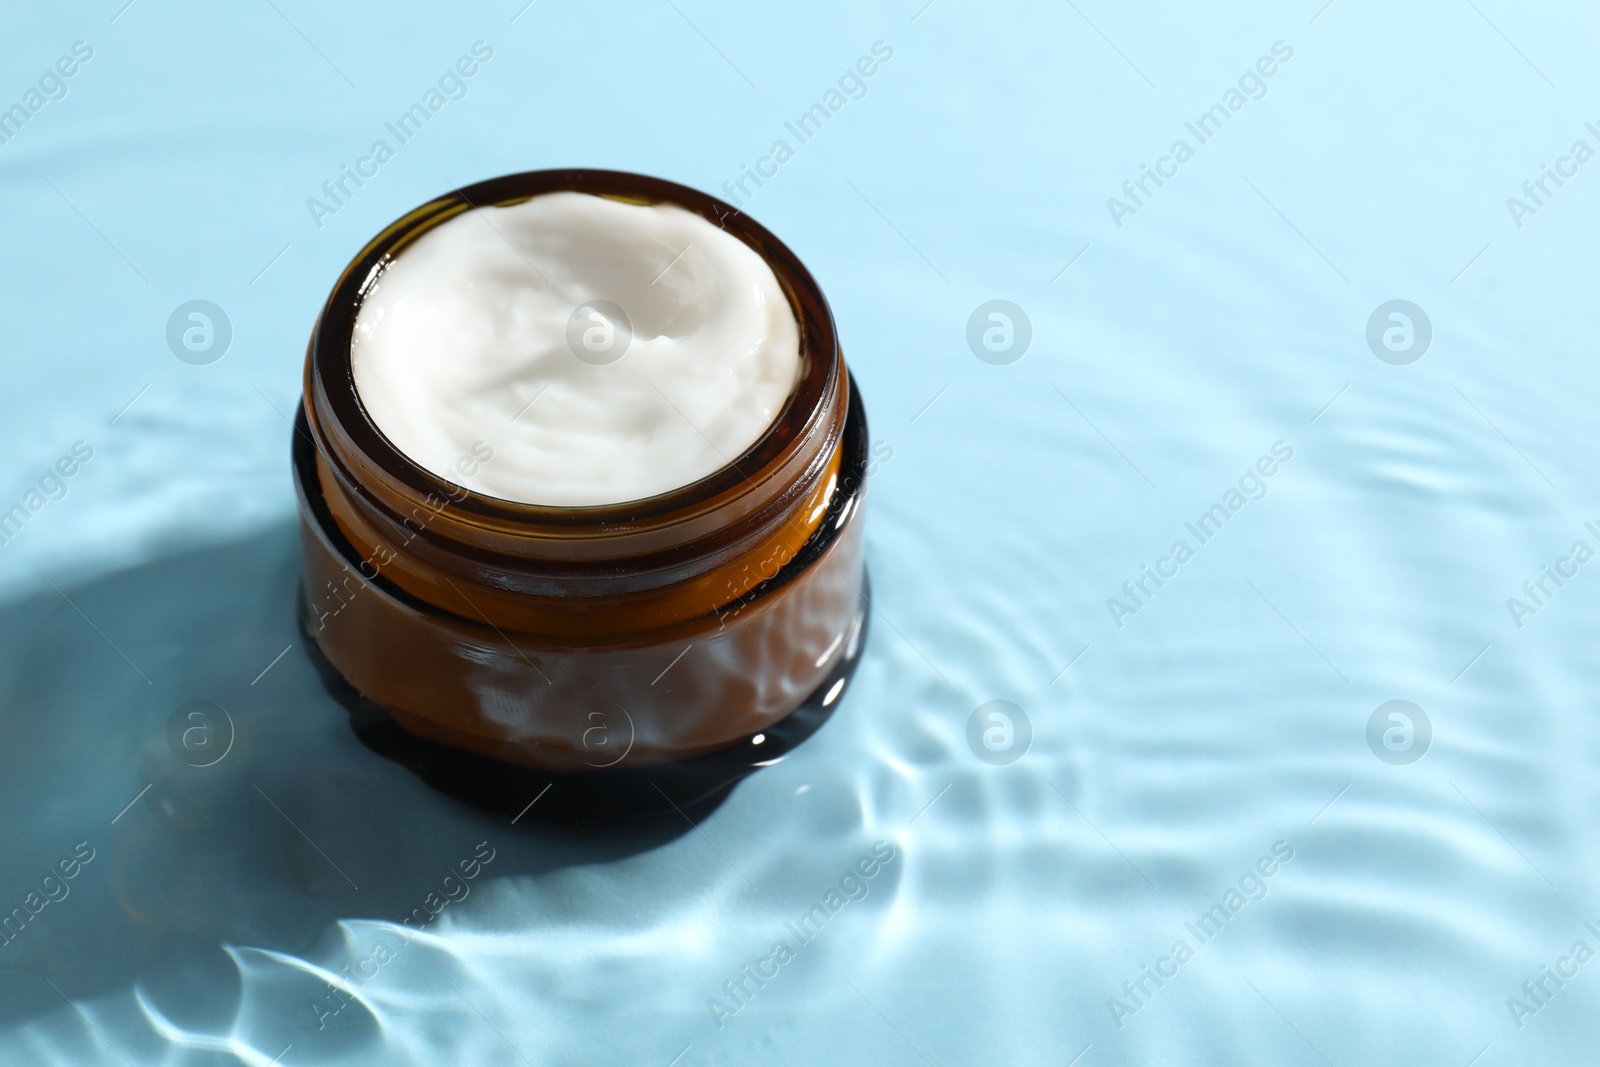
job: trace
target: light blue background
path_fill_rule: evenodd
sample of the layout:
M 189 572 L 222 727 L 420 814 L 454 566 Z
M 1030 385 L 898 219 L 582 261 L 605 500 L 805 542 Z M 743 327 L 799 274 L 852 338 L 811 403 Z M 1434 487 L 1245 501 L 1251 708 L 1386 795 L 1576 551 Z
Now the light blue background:
M 1505 202 L 1600 119 L 1588 10 L 1494 0 L 1205 5 L 832 3 L 757 7 L 690 0 L 336 6 L 300 1 L 11 4 L 0 39 L 0 104 L 9 105 L 79 39 L 95 56 L 0 154 L 1 509 L 80 439 L 96 457 L 0 551 L 1 911 L 19 905 L 47 867 L 87 840 L 97 858 L 0 956 L 0 1059 L 17 1063 L 381 1063 L 1482 1064 L 1593 1062 L 1600 963 L 1590 963 L 1519 1029 L 1506 1002 L 1600 921 L 1595 647 L 1600 579 L 1585 569 L 1519 629 L 1505 603 L 1599 521 L 1593 436 L 1597 162 L 1516 227 Z M 895 55 L 747 207 L 800 254 L 826 290 L 887 460 L 872 480 L 868 538 L 877 612 L 866 659 L 837 716 L 789 760 L 754 777 L 698 829 L 632 857 L 543 838 L 444 800 L 360 746 L 311 673 L 292 624 L 297 562 L 287 443 L 310 323 L 339 270 L 378 228 L 446 188 L 517 170 L 586 164 L 652 173 L 717 193 L 880 39 Z M 310 1005 L 330 972 L 360 959 L 482 839 L 498 850 L 473 890 L 322 1030 Z M 880 839 L 897 858 L 722 1029 L 706 1003 Z M 495 58 L 320 230 L 305 203 L 479 39 Z M 1278 440 L 1294 460 L 1120 630 L 1105 605 Z M 1268 86 L 1120 229 L 1105 205 L 1278 40 L 1294 49 Z M 235 750 L 206 772 L 178 764 L 164 739 L 170 713 L 191 698 L 221 703 L 239 725 Z M 223 361 L 196 368 L 165 347 L 168 314 L 194 297 L 225 307 L 236 335 Z M 1009 767 L 981 763 L 966 745 L 967 717 L 989 699 L 1014 700 L 1032 720 L 1032 749 Z M 1424 307 L 1435 335 L 1420 363 L 1391 367 L 1366 348 L 1367 316 L 1395 297 Z M 992 367 L 966 348 L 967 316 L 994 297 L 1026 309 L 1034 341 L 1020 362 Z M 1372 709 L 1397 697 L 1425 708 L 1435 736 L 1419 763 L 1381 763 L 1364 740 Z M 1184 930 L 1280 839 L 1295 855 L 1209 945 Z M 1197 955 L 1120 1029 L 1106 1002 L 1182 937 Z

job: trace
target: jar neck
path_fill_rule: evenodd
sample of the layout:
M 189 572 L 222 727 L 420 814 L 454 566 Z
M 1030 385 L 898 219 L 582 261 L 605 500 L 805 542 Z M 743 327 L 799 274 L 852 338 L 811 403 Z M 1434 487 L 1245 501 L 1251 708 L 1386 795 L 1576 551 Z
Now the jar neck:
M 468 619 L 519 632 L 602 637 L 714 614 L 777 572 L 816 533 L 837 490 L 850 380 L 841 374 L 831 402 L 792 455 L 747 477 L 727 499 L 696 501 L 689 507 L 597 529 L 587 525 L 522 530 L 488 522 L 465 506 L 473 495 L 458 487 L 441 495 L 379 481 L 359 453 L 352 453 L 308 392 L 306 427 L 314 447 L 316 479 L 331 516 L 361 561 L 364 577 L 380 575 L 424 602 Z

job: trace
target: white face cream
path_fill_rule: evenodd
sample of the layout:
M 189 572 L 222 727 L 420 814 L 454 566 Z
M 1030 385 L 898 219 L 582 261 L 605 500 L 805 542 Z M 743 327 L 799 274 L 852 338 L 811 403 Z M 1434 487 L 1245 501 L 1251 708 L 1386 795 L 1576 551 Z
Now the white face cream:
M 770 267 L 755 250 L 695 213 L 673 206 L 628 204 L 580 193 L 559 191 L 510 206 L 472 209 L 430 230 L 402 252 L 367 293 L 357 314 L 351 364 L 361 403 L 390 442 L 421 467 L 472 492 L 517 502 L 554 506 L 589 506 L 627 502 L 675 490 L 723 468 L 757 440 L 775 419 L 800 378 L 799 331 L 793 311 Z M 460 462 L 482 454 L 485 441 L 494 453 L 490 462 Z

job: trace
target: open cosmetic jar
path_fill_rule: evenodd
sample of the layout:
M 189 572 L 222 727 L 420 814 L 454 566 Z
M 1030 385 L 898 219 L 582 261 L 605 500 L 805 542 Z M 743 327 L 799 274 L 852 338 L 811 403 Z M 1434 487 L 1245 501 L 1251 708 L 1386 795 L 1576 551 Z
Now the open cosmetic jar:
M 781 756 L 817 728 L 837 704 L 862 648 L 867 600 L 862 531 L 868 437 L 863 405 L 845 365 L 829 307 L 815 281 L 791 251 L 761 226 L 715 198 L 666 181 L 614 171 L 558 170 L 503 176 L 443 195 L 397 220 L 363 248 L 338 279 L 312 331 L 293 449 L 304 563 L 301 625 L 325 681 L 350 711 L 363 740 L 434 781 L 498 806 L 519 806 L 541 781 L 585 798 L 640 805 L 653 792 L 677 804 L 704 795 Z M 798 331 L 792 388 L 751 443 L 687 484 L 624 502 L 535 504 L 470 488 L 478 464 L 514 459 L 522 437 L 489 418 L 464 464 L 439 474 L 395 444 L 358 389 L 363 305 L 425 235 L 484 213 L 507 244 L 516 238 L 492 213 L 556 193 L 582 193 L 618 204 L 680 208 L 742 243 L 768 267 Z M 608 292 L 582 291 L 571 310 L 580 327 L 597 314 L 625 319 L 637 346 L 652 340 L 652 311 L 634 311 Z M 569 392 L 607 371 L 601 366 L 575 369 Z M 536 397 L 516 418 L 536 428 L 543 414 Z M 653 246 L 638 270 L 674 268 Z M 551 346 L 552 359 L 583 356 Z M 650 382 L 666 399 L 674 383 Z M 446 344 L 428 358 L 454 359 Z

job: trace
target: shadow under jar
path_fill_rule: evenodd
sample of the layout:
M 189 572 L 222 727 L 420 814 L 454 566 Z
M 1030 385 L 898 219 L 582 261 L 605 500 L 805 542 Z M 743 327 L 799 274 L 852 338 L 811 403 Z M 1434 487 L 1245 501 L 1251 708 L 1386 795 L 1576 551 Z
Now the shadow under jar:
M 867 447 L 866 416 L 843 359 L 829 307 L 812 276 L 774 235 L 716 198 L 656 178 L 598 170 L 558 170 L 509 175 L 452 192 L 414 210 L 372 239 L 340 276 L 313 330 L 293 448 L 305 566 L 301 626 L 326 683 L 349 709 L 361 738 L 436 784 L 487 806 L 516 809 L 553 784 L 552 810 L 625 813 L 694 802 L 727 789 L 752 768 L 774 761 L 816 729 L 835 706 L 861 652 L 867 602 L 862 535 Z M 758 253 L 774 273 L 799 325 L 799 381 L 774 420 L 747 450 L 710 475 L 664 494 L 620 504 L 555 508 L 475 494 L 420 467 L 385 437 L 362 404 L 352 370 L 352 337 L 363 297 L 397 256 L 427 231 L 473 208 L 510 205 L 556 191 L 580 192 L 634 204 L 675 204 L 717 225 Z

